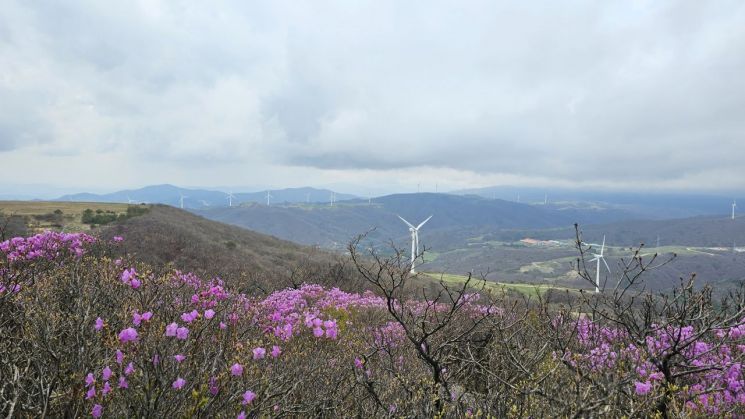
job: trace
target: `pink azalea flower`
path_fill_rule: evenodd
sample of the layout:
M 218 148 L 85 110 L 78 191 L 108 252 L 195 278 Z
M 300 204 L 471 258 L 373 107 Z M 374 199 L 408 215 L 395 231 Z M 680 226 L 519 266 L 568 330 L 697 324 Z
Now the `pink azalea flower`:
M 108 381 L 111 377 L 112 375 L 112 371 L 109 366 L 106 366 L 102 371 L 102 377 L 104 381 Z
M 174 322 L 166 326 L 166 329 L 165 336 L 171 337 L 175 337 L 178 328 L 178 324 Z
M 258 347 L 254 349 L 253 350 L 253 359 L 262 359 L 265 357 L 266 351 L 263 347 Z
M 241 364 L 237 363 L 236 363 L 231 366 L 231 374 L 234 376 L 241 376 L 243 373 L 243 367 Z
M 635 391 L 637 395 L 643 395 L 648 394 L 652 387 L 652 384 L 648 381 L 643 383 L 639 381 L 635 382 Z
M 277 358 L 282 352 L 281 348 L 279 346 L 275 345 L 274 345 L 272 349 L 271 355 L 273 358 Z
M 175 389 L 179 390 L 185 386 L 186 382 L 183 378 L 179 377 L 173 382 L 172 387 Z
M 215 313 L 215 311 L 211 309 L 209 309 L 204 312 L 204 317 L 207 319 L 211 319 L 214 317 Z
M 174 355 L 174 359 L 179 363 L 180 363 L 186 358 L 185 356 L 181 354 L 176 354 L 178 355 Z
M 327 338 L 334 339 L 338 338 L 337 337 L 337 329 L 333 328 L 326 330 L 326 334 Z
M 256 394 L 248 389 L 243 395 L 243 400 L 242 404 L 244 405 L 248 405 L 249 404 L 256 398 Z
M 132 362 L 130 362 L 125 369 L 124 372 L 125 375 L 128 376 L 134 373 L 135 369 Z
M 92 407 L 91 414 L 94 418 L 100 418 L 102 415 L 103 408 L 102 405 L 98 404 L 96 404 Z
M 209 381 L 209 391 L 212 396 L 216 396 L 217 395 L 219 391 L 219 386 L 218 388 L 216 377 L 212 376 Z
M 124 343 L 132 341 L 134 341 L 137 339 L 138 335 L 137 331 L 133 328 L 126 328 L 119 333 L 119 337 L 120 341 Z
M 176 335 L 177 339 L 182 340 L 186 340 L 188 337 L 189 329 L 185 327 L 179 327 L 176 331 Z
M 104 321 L 99 316 L 95 321 L 94 329 L 97 331 L 99 331 L 103 329 L 104 325 Z

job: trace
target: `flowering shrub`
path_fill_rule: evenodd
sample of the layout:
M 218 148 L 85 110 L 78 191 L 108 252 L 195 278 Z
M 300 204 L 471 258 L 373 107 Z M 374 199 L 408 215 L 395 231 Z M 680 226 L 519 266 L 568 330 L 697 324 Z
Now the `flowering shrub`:
M 206 280 L 192 273 L 170 270 L 158 272 L 129 258 L 118 259 L 108 250 L 122 240 L 102 243 L 90 236 L 49 233 L 0 243 L 0 412 L 5 416 L 135 417 L 394 416 L 501 417 L 623 414 L 643 417 L 659 413 L 681 415 L 732 415 L 745 413 L 745 383 L 742 376 L 745 330 L 738 308 L 721 309 L 717 322 L 703 321 L 716 311 L 702 299 L 681 318 L 671 309 L 656 317 L 661 322 L 608 321 L 623 319 L 598 310 L 515 302 L 500 296 L 468 291 L 468 284 L 455 290 L 443 284 L 438 291 L 413 298 L 406 291 L 409 268 L 384 261 L 356 263 L 376 291 L 358 293 L 308 283 L 263 295 L 241 295 L 218 278 Z M 688 288 L 686 298 L 694 300 L 702 295 Z

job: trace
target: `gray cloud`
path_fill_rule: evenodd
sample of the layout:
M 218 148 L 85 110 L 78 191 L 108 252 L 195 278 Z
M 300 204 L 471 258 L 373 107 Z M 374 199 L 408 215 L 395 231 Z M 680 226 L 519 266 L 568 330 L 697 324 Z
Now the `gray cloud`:
M 155 164 L 188 178 L 191 169 L 230 165 L 246 176 L 262 176 L 274 169 L 276 180 L 294 185 L 344 172 L 364 178 L 416 170 L 457 172 L 478 183 L 508 175 L 512 181 L 550 179 L 570 184 L 591 178 L 599 184 L 638 185 L 640 181 L 710 188 L 745 186 L 745 78 L 745 6 L 740 2 L 589 2 L 557 3 L 469 2 L 465 3 L 333 2 L 199 3 L 146 1 L 124 4 L 79 1 L 38 3 L 9 2 L 0 15 L 0 163 L 16 159 L 15 150 L 32 148 L 34 153 L 72 157 L 81 149 L 112 153 L 154 171 Z M 222 184 L 229 171 L 196 179 Z

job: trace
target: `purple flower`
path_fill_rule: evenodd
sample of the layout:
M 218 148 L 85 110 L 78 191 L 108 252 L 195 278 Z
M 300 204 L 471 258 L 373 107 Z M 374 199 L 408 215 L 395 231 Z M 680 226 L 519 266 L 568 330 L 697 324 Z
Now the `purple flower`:
M 187 323 L 191 323 L 195 318 L 193 315 L 193 313 L 183 313 L 181 316 L 182 321 L 186 322 Z
M 218 388 L 216 377 L 212 376 L 209 381 L 209 391 L 212 396 L 216 396 L 217 395 L 219 391 L 219 386 Z
M 135 369 L 132 362 L 130 362 L 125 369 L 124 372 L 125 375 L 128 376 L 134 373 Z
M 160 358 L 158 354 L 154 354 L 152 358 L 152 362 L 154 365 L 158 365 L 160 361 Z
M 252 391 L 248 390 L 243 395 L 243 400 L 242 404 L 244 405 L 248 405 L 249 404 L 256 398 L 256 394 Z
M 204 317 L 207 319 L 211 319 L 214 317 L 215 313 L 215 311 L 211 309 L 209 309 L 204 312 Z
M 243 367 L 241 364 L 237 363 L 236 363 L 231 366 L 231 374 L 234 376 L 241 376 L 243 373 Z
M 108 381 L 111 377 L 112 375 L 112 371 L 109 366 L 106 366 L 102 371 L 102 377 L 104 381 Z
M 86 399 L 91 399 L 95 397 L 96 395 L 96 390 L 95 385 L 94 385 L 90 387 L 86 394 Z
M 112 239 L 113 242 L 117 243 L 123 241 L 123 237 L 119 236 L 114 236 Z
M 648 393 L 651 389 L 652 388 L 652 384 L 648 381 L 643 383 L 639 381 L 635 382 L 635 391 L 637 395 L 644 395 Z
M 354 363 L 356 368 L 361 369 L 363 368 L 363 362 L 359 358 L 355 358 Z
M 121 350 L 117 349 L 116 354 L 116 361 L 118 364 L 122 364 L 124 356 L 123 352 Z
M 178 327 L 177 323 L 174 322 L 166 326 L 166 329 L 165 336 L 171 337 L 175 337 L 177 332 Z
M 275 345 L 273 345 L 271 355 L 273 358 L 277 358 L 282 352 L 281 348 L 279 346 Z
M 179 363 L 180 363 L 186 358 L 185 356 L 181 354 L 176 354 L 178 355 L 174 355 L 174 359 Z
M 254 349 L 253 350 L 253 359 L 262 359 L 264 358 L 266 354 L 266 350 L 262 347 L 258 347 Z
M 102 392 L 103 395 L 107 395 L 112 389 L 109 382 L 105 382 L 103 387 Z
M 86 387 L 88 387 L 95 383 L 95 381 L 96 381 L 94 376 L 92 373 L 88 373 L 85 379 Z
M 124 389 L 128 388 L 128 383 L 125 377 L 123 376 L 122 375 L 119 379 L 118 387 Z
M 173 382 L 172 387 L 175 389 L 180 390 L 186 383 L 186 382 L 183 378 L 179 377 Z
M 97 331 L 99 331 L 103 329 L 104 325 L 104 320 L 99 317 L 95 320 L 94 329 Z
M 131 280 L 130 284 L 133 289 L 137 289 L 141 286 L 141 282 L 139 279 L 135 278 Z
M 223 322 L 220 322 L 219 327 L 219 328 L 223 330 L 226 329 L 227 325 Z
M 131 342 L 129 341 L 134 341 L 137 339 L 138 335 L 137 331 L 133 328 L 126 328 L 119 333 L 119 338 L 122 343 Z
M 102 415 L 103 408 L 102 405 L 98 404 L 96 404 L 92 407 L 91 414 L 94 418 L 100 418 Z
M 315 337 L 320 337 L 324 335 L 324 330 L 320 327 L 316 327 L 313 329 L 313 333 Z
M 179 327 L 176 331 L 176 335 L 177 339 L 182 340 L 186 340 L 188 337 L 189 329 L 185 327 Z
M 245 412 L 246 411 L 242 411 L 237 415 L 236 419 L 246 419 L 247 417 L 247 416 Z
M 142 314 L 142 320 L 144 321 L 148 321 L 152 318 L 153 314 L 153 313 L 149 311 Z

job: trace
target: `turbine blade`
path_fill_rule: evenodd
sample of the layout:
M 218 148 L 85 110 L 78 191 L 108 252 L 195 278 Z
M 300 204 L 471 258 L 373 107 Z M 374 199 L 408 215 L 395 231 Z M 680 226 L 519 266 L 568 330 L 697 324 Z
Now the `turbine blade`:
M 606 267 L 609 273 L 611 273 L 611 272 L 610 268 L 605 259 L 606 258 L 602 258 L 602 260 Z
M 427 219 L 420 223 L 416 228 L 418 230 L 420 228 L 433 217 L 432 216 L 431 214 Z
M 415 228 L 415 227 L 403 218 L 401 216 L 397 215 L 398 218 L 400 219 L 407 225 L 411 228 Z

